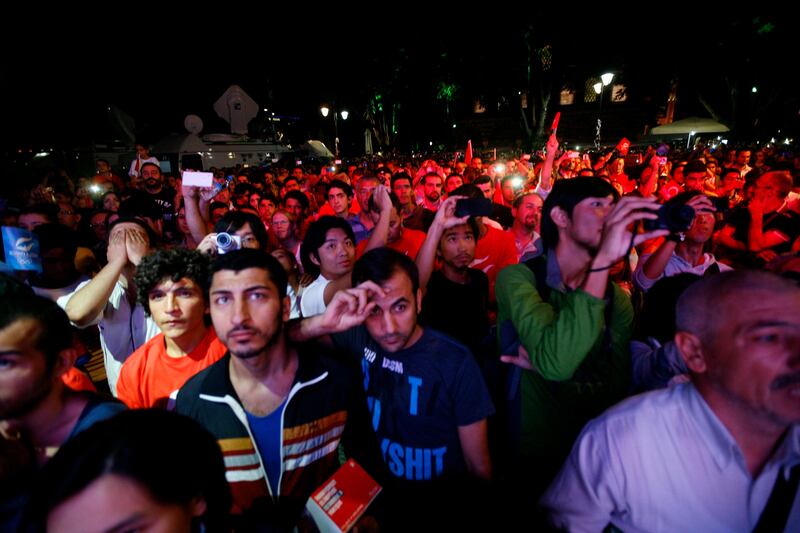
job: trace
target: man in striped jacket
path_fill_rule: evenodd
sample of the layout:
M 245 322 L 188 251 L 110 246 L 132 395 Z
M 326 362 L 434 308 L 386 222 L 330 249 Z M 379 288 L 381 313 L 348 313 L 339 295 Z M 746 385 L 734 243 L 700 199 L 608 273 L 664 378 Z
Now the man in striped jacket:
M 238 527 L 273 527 L 281 530 L 290 529 L 298 523 L 307 499 L 340 466 L 338 448 L 342 443 L 346 455 L 354 457 L 373 477 L 380 474 L 381 462 L 379 448 L 367 421 L 366 404 L 350 372 L 333 361 L 287 343 L 283 324 L 288 321 L 290 308 L 286 293 L 286 275 L 277 260 L 259 250 L 239 250 L 221 256 L 213 263 L 209 299 L 212 320 L 218 336 L 229 350 L 225 357 L 187 382 L 177 395 L 176 410 L 197 420 L 217 438 L 224 454 L 227 479 L 231 485 L 234 502 L 233 514 L 238 518 Z

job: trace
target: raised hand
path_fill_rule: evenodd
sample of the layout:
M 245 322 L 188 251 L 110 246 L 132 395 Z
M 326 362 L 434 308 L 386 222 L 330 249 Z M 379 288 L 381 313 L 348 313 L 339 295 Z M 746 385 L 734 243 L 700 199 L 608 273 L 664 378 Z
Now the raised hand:
M 322 317 L 322 326 L 327 333 L 341 332 L 363 323 L 369 315 L 376 304 L 372 299 L 385 295 L 384 290 L 374 282 L 366 281 L 353 288 L 338 291 L 328 305 Z
M 217 233 L 210 233 L 205 236 L 197 246 L 196 250 L 203 253 L 213 256 L 215 256 L 217 253 L 216 239 Z
M 455 213 L 457 201 L 467 197 L 461 196 L 450 196 L 443 201 L 437 211 L 433 223 L 441 227 L 442 230 L 450 228 L 467 222 L 469 216 L 457 217 Z
M 129 230 L 126 230 L 126 247 L 128 258 L 133 265 L 138 266 L 144 256 L 148 254 L 149 250 L 149 240 L 147 235 L 144 230 L 133 229 Z
M 109 263 L 120 263 L 123 265 L 128 262 L 128 257 L 126 247 L 126 231 L 115 231 L 109 237 L 109 241 L 107 251 L 107 259 Z
M 596 261 L 601 261 L 605 265 L 611 265 L 627 255 L 633 235 L 630 226 L 637 221 L 647 219 L 657 219 L 656 212 L 660 206 L 655 199 L 626 196 L 620 200 L 606 218 L 604 225 L 602 239 L 596 255 Z M 633 240 L 634 246 L 647 240 L 669 234 L 669 230 L 655 230 L 637 234 Z M 600 265 L 594 265 L 595 269 Z
M 375 206 L 378 210 L 378 213 L 391 210 L 392 206 L 391 200 L 388 189 L 383 185 L 378 185 L 372 194 L 372 196 Z

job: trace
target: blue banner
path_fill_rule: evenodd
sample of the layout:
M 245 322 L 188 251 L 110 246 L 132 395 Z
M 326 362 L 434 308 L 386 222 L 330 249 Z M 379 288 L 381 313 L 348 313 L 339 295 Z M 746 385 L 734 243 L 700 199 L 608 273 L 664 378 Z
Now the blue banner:
M 2 236 L 6 262 L 7 266 L 14 270 L 41 272 L 42 268 L 40 251 L 38 239 L 29 231 L 16 227 L 2 226 Z

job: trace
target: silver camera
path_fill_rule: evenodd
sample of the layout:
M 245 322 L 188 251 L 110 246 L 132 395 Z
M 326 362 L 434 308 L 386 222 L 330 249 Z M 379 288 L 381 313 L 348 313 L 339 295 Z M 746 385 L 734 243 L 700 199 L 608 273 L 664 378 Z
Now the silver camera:
M 218 254 L 224 254 L 241 248 L 241 236 L 233 235 L 225 232 L 221 232 L 216 235 L 215 242 Z

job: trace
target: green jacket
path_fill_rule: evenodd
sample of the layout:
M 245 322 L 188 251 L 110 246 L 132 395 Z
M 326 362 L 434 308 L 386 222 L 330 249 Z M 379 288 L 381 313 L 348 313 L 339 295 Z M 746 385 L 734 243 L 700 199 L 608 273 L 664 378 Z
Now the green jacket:
M 633 310 L 628 296 L 614 283 L 609 293 L 614 307 L 606 314 L 606 302 L 580 290 L 570 290 L 564 286 L 555 256 L 551 254 L 547 262 L 547 283 L 550 288 L 547 301 L 543 301 L 536 286 L 536 278 L 532 270 L 524 264 L 512 265 L 501 271 L 497 277 L 498 333 L 501 337 L 512 328 L 529 354 L 536 371 L 523 371 L 520 383 L 521 392 L 519 450 L 522 460 L 559 467 L 568 454 L 575 439 L 585 423 L 624 397 L 629 389 L 631 372 L 629 345 L 633 320 Z M 605 325 L 607 315 L 611 321 L 607 334 Z M 501 351 L 506 341 L 500 337 Z

